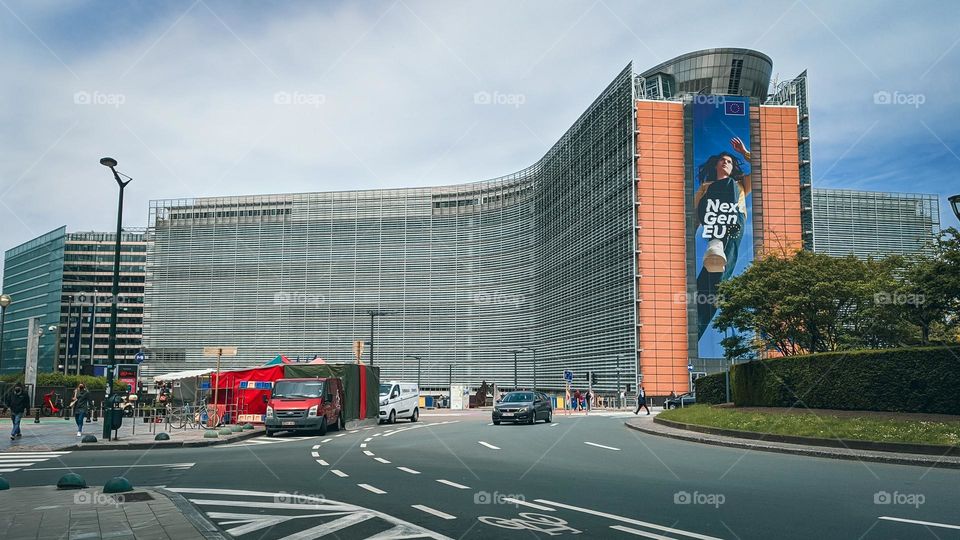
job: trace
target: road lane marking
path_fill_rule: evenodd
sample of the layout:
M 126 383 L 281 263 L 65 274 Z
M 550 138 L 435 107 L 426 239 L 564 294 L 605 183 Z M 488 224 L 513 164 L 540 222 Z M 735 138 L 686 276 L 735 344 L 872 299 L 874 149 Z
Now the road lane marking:
M 320 448 L 321 445 L 314 445 L 312 448 L 312 450 L 316 450 Z
M 381 434 L 381 433 L 377 433 L 372 436 L 375 437 L 382 435 Z
M 341 433 L 335 436 L 336 437 L 341 437 L 347 434 L 345 433 Z
M 621 525 L 616 525 L 614 526 L 610 526 L 610 528 L 620 531 L 657 540 L 676 540 L 675 538 L 642 531 Z
M 311 456 L 315 458 L 319 458 L 320 457 L 318 452 L 314 451 L 312 453 L 311 451 Z
M 365 443 L 361 443 L 360 446 L 360 448 L 366 448 L 367 446 L 367 444 Z
M 375 487 L 368 484 L 357 484 L 359 488 L 360 487 L 371 492 L 379 495 L 380 494 L 386 494 L 387 492 L 379 489 Z
M 590 442 L 586 442 L 583 444 L 589 445 L 600 448 L 602 448 L 615 451 L 620 451 L 620 449 L 618 448 L 612 447 Z
M 64 467 L 46 468 L 40 468 L 24 469 L 24 471 L 39 471 L 62 470 L 85 469 L 116 468 L 120 468 L 124 469 L 129 468 L 166 467 L 177 468 L 188 468 L 193 467 L 196 463 L 168 463 L 164 464 L 145 464 L 123 465 L 107 465 L 85 466 Z
M 331 441 L 333 439 L 329 438 L 328 438 L 323 440 L 322 439 L 321 443 L 326 443 Z
M 391 462 L 381 457 L 376 457 L 375 460 L 381 463 L 388 464 L 392 463 Z
M 520 505 L 529 507 L 540 510 L 545 511 L 555 512 L 554 508 L 536 504 L 513 498 L 507 497 L 503 497 L 501 500 L 508 504 Z
M 456 519 L 456 517 L 438 510 L 433 509 L 429 507 L 422 505 L 410 505 L 414 508 L 433 515 L 441 518 L 447 520 L 451 520 Z
M 364 450 L 363 453 L 368 456 L 372 456 L 371 457 L 375 455 L 374 453 L 368 450 Z
M 316 462 L 322 466 L 329 466 L 328 462 L 325 462 L 327 461 L 321 459 L 317 459 Z
M 399 466 L 396 468 L 402 471 L 407 472 L 411 474 L 420 474 L 420 472 L 406 467 L 399 467 Z
M 553 506 L 560 508 L 576 511 L 621 522 L 650 528 L 661 531 L 687 536 L 701 540 L 722 540 L 716 537 L 708 536 L 642 521 L 616 515 L 566 504 L 543 499 L 536 499 L 535 502 Z
M 342 478 L 348 477 L 349 475 L 339 470 L 335 469 L 331 469 L 330 472 Z
M 464 490 L 472 489 L 470 487 L 450 481 L 443 479 L 438 479 L 437 482 L 456 488 Z
M 953 529 L 960 529 L 960 525 L 953 525 L 933 522 L 916 520 L 912 520 L 903 518 L 899 518 L 886 516 L 882 516 L 877 519 L 892 521 L 901 522 L 905 523 L 923 525 Z
M 552 422 L 551 427 L 555 427 L 559 425 L 558 423 L 553 423 Z
M 494 450 L 500 450 L 500 448 L 498 447 L 483 441 L 478 441 L 478 443 L 484 446 Z
M 494 424 L 492 422 L 490 423 L 486 424 L 489 426 L 493 426 Z
M 363 440 L 364 443 L 368 443 L 368 442 L 372 441 L 372 437 L 369 437 Z

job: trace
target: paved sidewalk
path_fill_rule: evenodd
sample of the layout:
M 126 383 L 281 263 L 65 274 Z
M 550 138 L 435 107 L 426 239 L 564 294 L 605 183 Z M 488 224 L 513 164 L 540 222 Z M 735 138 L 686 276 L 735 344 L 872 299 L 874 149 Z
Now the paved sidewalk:
M 960 457 L 927 455 L 816 446 L 748 439 L 703 433 L 666 426 L 653 421 L 654 416 L 641 416 L 626 421 L 625 425 L 629 428 L 650 434 L 705 444 L 761 451 L 784 453 L 817 457 L 930 467 L 949 468 L 960 468 Z
M 0 537 L 8 540 L 87 539 L 109 538 L 116 539 L 165 540 L 179 540 L 196 538 L 219 539 L 227 537 L 180 496 L 164 490 L 147 488 L 115 495 L 103 494 L 100 489 L 59 490 L 51 486 L 15 488 L 0 492 Z
M 124 418 L 124 423 L 118 433 L 119 441 L 107 441 L 102 439 L 102 425 L 101 421 L 85 423 L 83 433 L 94 435 L 99 439 L 97 443 L 80 443 L 81 438 L 76 436 L 76 424 L 72 418 L 64 419 L 53 417 L 43 417 L 38 425 L 31 419 L 25 419 L 21 424 L 22 438 L 15 440 L 9 438 L 11 423 L 8 417 L 0 422 L 0 452 L 41 452 L 63 450 L 130 449 L 139 449 L 190 446 L 206 446 L 239 441 L 262 435 L 263 431 L 262 426 L 229 435 L 220 435 L 216 438 L 204 438 L 204 429 L 171 430 L 168 434 L 171 440 L 160 442 L 154 441 L 155 434 L 164 431 L 165 424 L 146 424 L 140 419 Z M 139 420 L 135 425 L 132 420 Z

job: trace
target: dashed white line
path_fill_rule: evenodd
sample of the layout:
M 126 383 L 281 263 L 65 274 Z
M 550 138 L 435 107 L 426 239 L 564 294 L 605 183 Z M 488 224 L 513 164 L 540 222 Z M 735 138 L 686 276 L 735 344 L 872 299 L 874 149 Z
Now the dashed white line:
M 559 425 L 558 423 L 553 423 L 552 422 L 551 427 L 555 427 Z
M 490 423 L 486 424 L 489 426 L 493 426 L 494 424 L 492 422 Z
M 411 474 L 420 474 L 420 472 L 406 467 L 402 467 L 398 466 L 397 469 Z
M 467 490 L 471 489 L 470 487 L 447 480 L 443 479 L 438 479 L 435 481 L 458 489 Z
M 341 437 L 347 434 L 345 433 L 341 433 L 335 436 L 336 437 Z
M 373 456 L 376 455 L 372 452 L 368 450 L 364 450 L 363 453 L 368 456 Z
M 700 540 L 720 540 L 719 538 L 708 536 L 651 523 L 624 517 L 608 513 L 575 506 L 543 499 L 536 499 L 535 502 L 553 506 L 559 508 L 580 512 L 621 522 L 645 527 L 665 532 L 672 533 L 699 539 Z
M 357 484 L 359 488 L 360 487 L 373 493 L 378 494 L 386 494 L 387 492 L 379 489 L 375 487 L 368 484 Z
M 410 505 L 414 508 L 433 515 L 441 518 L 447 520 L 451 520 L 456 519 L 456 517 L 438 510 L 433 509 L 429 507 L 422 505 Z
M 366 448 L 367 446 L 367 444 L 365 443 L 361 443 L 360 446 L 360 448 Z
M 317 459 L 316 462 L 322 466 L 326 466 L 330 465 L 326 461 L 321 459 Z
M 381 433 L 377 433 L 372 436 L 375 437 L 382 435 L 381 434 Z
M 329 438 L 328 438 L 323 440 L 322 439 L 321 443 L 326 443 L 331 441 L 333 439 Z
M 372 437 L 369 437 L 363 440 L 365 441 L 362 441 L 366 443 L 372 441 Z
M 615 447 L 607 446 L 591 442 L 586 442 L 583 444 L 589 445 L 600 448 L 616 451 L 620 451 L 620 449 Z
M 381 457 L 376 457 L 375 460 L 381 463 L 388 464 L 392 463 L 391 462 Z
M 317 444 L 319 445 L 315 445 L 311 448 L 314 450 L 315 450 L 319 449 L 321 445 Z
M 375 428 L 372 427 L 367 427 L 362 429 L 366 430 L 371 430 Z
M 336 469 L 331 469 L 330 472 L 338 476 L 339 477 L 344 478 L 349 476 L 348 474 Z
M 549 507 L 532 503 L 517 499 L 508 497 L 503 497 L 501 500 L 508 504 L 520 505 L 532 508 L 543 511 L 547 511 L 554 512 L 556 509 Z
M 310 453 L 313 458 L 318 458 L 320 457 L 318 452 L 314 451 Z
M 610 526 L 611 530 L 612 529 L 640 536 L 657 540 L 677 540 L 673 537 L 669 537 L 647 532 L 632 528 L 621 525 Z
M 483 441 L 478 441 L 479 444 L 494 450 L 499 450 L 500 448 L 498 447 Z

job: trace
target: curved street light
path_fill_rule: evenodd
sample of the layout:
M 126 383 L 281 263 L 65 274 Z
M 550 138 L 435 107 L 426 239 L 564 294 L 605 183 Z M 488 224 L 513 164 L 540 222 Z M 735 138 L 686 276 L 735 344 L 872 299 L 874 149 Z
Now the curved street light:
M 960 220 L 960 194 L 954 195 L 948 198 L 948 200 L 950 203 L 953 211 L 958 220 Z

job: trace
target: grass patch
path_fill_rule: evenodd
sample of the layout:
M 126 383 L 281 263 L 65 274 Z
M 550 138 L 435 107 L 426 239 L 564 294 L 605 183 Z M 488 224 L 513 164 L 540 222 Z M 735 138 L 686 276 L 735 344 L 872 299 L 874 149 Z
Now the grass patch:
M 715 408 L 708 405 L 697 405 L 689 407 L 665 411 L 660 414 L 663 419 L 704 426 L 763 433 L 823 438 L 944 445 L 960 445 L 960 422 L 942 422 L 884 419 L 865 417 L 841 417 L 808 413 L 783 413 L 746 412 L 727 408 Z

